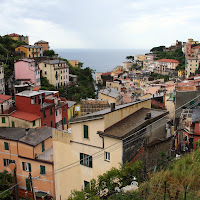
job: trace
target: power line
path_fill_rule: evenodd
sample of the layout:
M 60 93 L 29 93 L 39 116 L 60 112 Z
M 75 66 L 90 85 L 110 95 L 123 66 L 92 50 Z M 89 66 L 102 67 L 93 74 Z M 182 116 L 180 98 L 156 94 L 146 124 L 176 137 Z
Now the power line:
M 124 140 L 125 140 L 129 138 L 135 134 L 136 134 L 142 131 L 143 130 L 147 129 L 146 128 L 151 126 L 161 120 L 165 118 L 170 114 L 174 113 L 178 110 L 184 106 L 185 106 L 190 102 L 198 98 L 199 96 L 200 98 L 200 95 L 198 95 L 198 96 L 190 100 L 175 110 L 171 112 L 170 112 L 166 115 L 152 123 L 139 130 L 128 136 L 117 142 L 105 148 L 104 149 L 97 152 L 91 155 L 90 156 L 90 157 L 102 152 L 103 151 L 104 151 L 109 148 L 117 144 L 122 142 Z M 47 173 L 47 174 L 36 177 L 34 178 L 37 178 L 48 175 L 49 174 L 53 174 L 51 173 L 55 174 L 55 172 L 63 169 L 67 167 L 73 166 L 74 167 L 73 165 L 78 163 L 78 165 L 79 165 L 81 161 L 88 159 L 87 157 L 85 158 L 84 158 L 70 164 L 64 166 L 60 168 L 55 170 L 52 172 Z M 132 142 L 140 138 L 141 137 L 140 133 L 137 138 L 133 138 L 129 141 L 125 141 L 128 142 L 130 142 L 128 143 L 127 143 L 128 145 L 131 142 Z M 159 126 L 155 127 L 155 129 L 156 129 L 161 126 L 165 124 L 166 123 L 164 123 Z M 146 133 L 141 134 L 143 135 Z M 193 104 L 192 106 L 194 106 Z M 126 146 L 126 142 L 125 144 Z M 76 164 L 75 166 L 77 166 Z M 121 144 L 120 145 L 121 147 Z

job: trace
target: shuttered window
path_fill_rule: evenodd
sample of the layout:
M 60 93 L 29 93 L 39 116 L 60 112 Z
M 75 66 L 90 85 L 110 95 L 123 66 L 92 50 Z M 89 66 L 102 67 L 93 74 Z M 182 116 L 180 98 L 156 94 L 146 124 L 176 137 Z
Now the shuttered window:
M 2 117 L 2 123 L 5 123 L 5 117 Z
M 4 148 L 5 150 L 9 150 L 9 144 L 6 142 L 4 142 Z
M 45 146 L 44 141 L 40 144 L 42 144 L 42 152 L 46 151 L 45 150 Z
M 30 163 L 22 162 L 22 167 L 24 171 L 31 172 L 31 164 Z
M 88 126 L 86 125 L 84 125 L 84 138 L 88 139 Z
M 80 164 L 88 167 L 92 168 L 92 156 L 86 154 L 80 153 Z
M 35 126 L 35 119 L 33 122 L 33 126 Z
M 45 166 L 40 165 L 40 174 L 45 174 Z

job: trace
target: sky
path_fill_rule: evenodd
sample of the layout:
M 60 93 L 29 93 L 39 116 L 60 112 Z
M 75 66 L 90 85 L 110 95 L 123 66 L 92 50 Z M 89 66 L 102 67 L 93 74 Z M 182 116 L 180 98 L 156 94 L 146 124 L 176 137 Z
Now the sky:
M 73 48 L 106 49 L 149 49 L 155 46 L 163 45 L 168 46 L 174 43 L 177 39 L 181 41 L 187 41 L 188 37 L 196 40 L 200 40 L 200 10 L 200 0 L 169 0 L 165 1 L 161 0 L 30 0 L 0 0 L 0 5 L 1 9 L 0 16 L 0 35 L 15 33 L 21 34 L 29 36 L 29 43 L 32 44 L 39 40 L 45 40 L 49 42 L 51 49 Z

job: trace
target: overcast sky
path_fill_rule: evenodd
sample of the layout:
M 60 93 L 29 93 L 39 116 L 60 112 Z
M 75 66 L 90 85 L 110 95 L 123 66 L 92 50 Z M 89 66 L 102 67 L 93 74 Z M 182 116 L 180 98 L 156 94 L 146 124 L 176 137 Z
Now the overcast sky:
M 50 47 L 54 49 L 59 48 L 92 48 L 96 49 L 100 48 L 117 49 L 127 48 L 136 49 L 148 49 L 154 46 L 161 45 L 170 45 L 177 39 L 185 41 L 189 38 L 193 38 L 200 41 L 200 0 L 194 0 L 190 1 L 186 0 L 100 0 L 12 0 L 0 0 L 0 35 L 12 33 L 24 34 L 29 36 L 30 45 L 41 39 L 49 41 Z

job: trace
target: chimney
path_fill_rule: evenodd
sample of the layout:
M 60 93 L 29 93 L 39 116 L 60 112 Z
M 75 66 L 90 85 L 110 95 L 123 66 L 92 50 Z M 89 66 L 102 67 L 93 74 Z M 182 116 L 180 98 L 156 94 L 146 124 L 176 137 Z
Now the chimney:
M 151 112 L 149 112 L 147 113 L 146 114 L 145 120 L 151 119 Z
M 25 129 L 26 135 L 28 135 L 29 128 L 27 128 Z
M 115 103 L 111 103 L 110 105 L 111 109 L 111 112 L 115 111 Z

